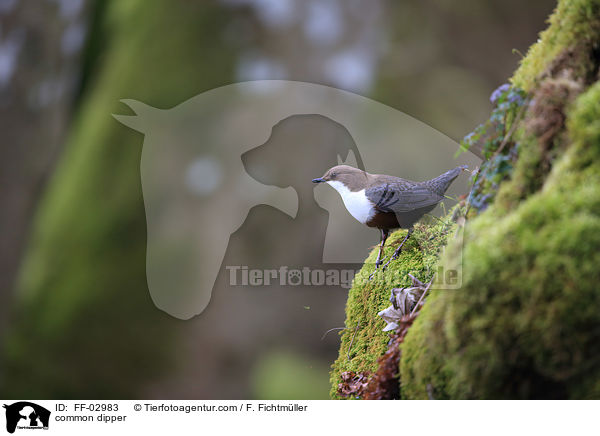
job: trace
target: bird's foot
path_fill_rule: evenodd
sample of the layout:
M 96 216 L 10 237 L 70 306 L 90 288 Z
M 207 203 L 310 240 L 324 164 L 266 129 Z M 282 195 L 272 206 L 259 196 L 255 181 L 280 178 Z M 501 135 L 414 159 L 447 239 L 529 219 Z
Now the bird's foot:
M 371 281 L 375 275 L 381 265 L 382 265 L 383 261 L 379 255 L 375 263 L 375 267 L 374 271 L 370 274 L 369 279 L 369 281 Z
M 370 275 L 368 280 L 371 281 L 377 272 L 380 268 L 380 267 L 384 260 L 378 259 L 377 260 L 375 263 L 375 268 L 371 274 Z
M 411 235 L 413 231 L 411 228 L 407 233 L 407 234 L 400 244 L 394 252 L 392 256 L 393 261 L 394 260 L 398 258 L 402 251 L 403 246 L 406 241 L 408 240 Z
M 382 272 L 384 272 L 390 263 L 390 262 L 395 258 L 391 257 L 390 258 L 381 268 Z
M 382 271 L 386 271 L 385 270 L 392 261 L 398 259 L 398 258 L 402 251 L 402 246 L 404 242 L 402 242 L 399 247 L 398 247 L 390 258 L 382 267 Z
M 375 269 L 374 270 L 369 276 L 368 280 L 371 281 L 377 272 L 379 267 L 380 266 L 376 263 Z

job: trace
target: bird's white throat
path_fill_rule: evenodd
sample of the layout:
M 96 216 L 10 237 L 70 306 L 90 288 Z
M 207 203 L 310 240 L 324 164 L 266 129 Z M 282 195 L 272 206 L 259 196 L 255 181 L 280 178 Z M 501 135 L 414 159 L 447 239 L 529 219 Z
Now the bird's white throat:
M 341 196 L 345 206 L 349 213 L 357 220 L 361 223 L 364 224 L 372 218 L 375 212 L 372 202 L 365 196 L 365 189 L 354 192 L 350 191 L 341 181 L 327 181 L 328 184 L 338 191 Z

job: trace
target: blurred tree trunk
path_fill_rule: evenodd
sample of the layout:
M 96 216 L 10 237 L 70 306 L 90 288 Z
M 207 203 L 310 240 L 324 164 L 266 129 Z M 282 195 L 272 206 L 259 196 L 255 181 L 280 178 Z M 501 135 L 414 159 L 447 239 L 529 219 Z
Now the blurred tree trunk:
M 0 331 L 4 331 L 13 296 L 15 276 L 26 239 L 34 207 L 65 138 L 67 126 L 79 81 L 81 50 L 87 30 L 88 6 L 86 2 L 40 2 L 28 0 L 0 3 L 0 131 L 2 135 L 2 143 L 0 147 L 0 197 L 2 201 L 0 212 L 0 316 Z
M 133 98 L 158 107 L 172 106 L 198 93 L 231 82 L 234 56 L 219 36 L 226 26 L 226 14 L 217 2 L 160 1 L 110 1 L 92 39 L 102 42 L 102 71 L 90 71 L 85 96 L 81 102 L 63 155 L 36 217 L 31 243 L 18 282 L 20 296 L 5 347 L 5 369 L 2 391 L 6 397 L 63 398 L 135 397 L 140 383 L 158 375 L 169 361 L 173 331 L 179 323 L 156 309 L 148 294 L 145 271 L 146 228 L 139 171 L 142 136 L 115 121 L 110 114 L 126 111 L 118 99 Z

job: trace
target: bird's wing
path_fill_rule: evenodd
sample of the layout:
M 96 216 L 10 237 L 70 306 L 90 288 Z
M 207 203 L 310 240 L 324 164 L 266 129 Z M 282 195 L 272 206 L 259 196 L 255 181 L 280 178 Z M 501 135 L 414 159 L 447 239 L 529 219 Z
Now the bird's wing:
M 419 183 L 407 182 L 391 182 L 366 189 L 365 194 L 370 201 L 374 203 L 376 208 L 383 212 L 395 212 L 393 213 L 407 212 L 439 203 L 444 198 L 433 192 L 426 187 Z

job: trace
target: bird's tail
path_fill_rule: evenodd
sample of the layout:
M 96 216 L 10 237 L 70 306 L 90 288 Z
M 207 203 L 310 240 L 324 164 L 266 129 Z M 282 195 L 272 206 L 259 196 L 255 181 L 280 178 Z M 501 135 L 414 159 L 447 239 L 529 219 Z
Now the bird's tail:
M 437 177 L 433 179 L 426 182 L 425 183 L 430 190 L 436 193 L 442 197 L 451 184 L 458 176 L 462 171 L 467 169 L 466 164 L 448 171 Z

